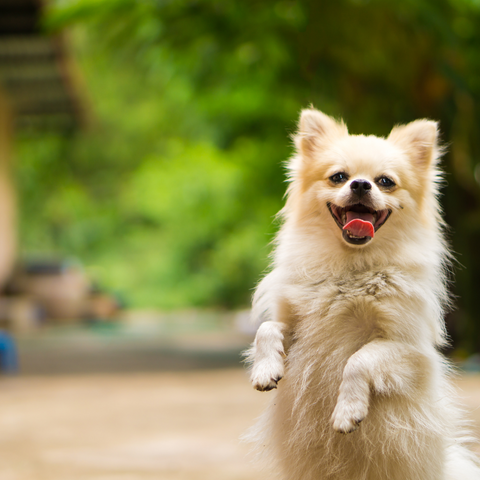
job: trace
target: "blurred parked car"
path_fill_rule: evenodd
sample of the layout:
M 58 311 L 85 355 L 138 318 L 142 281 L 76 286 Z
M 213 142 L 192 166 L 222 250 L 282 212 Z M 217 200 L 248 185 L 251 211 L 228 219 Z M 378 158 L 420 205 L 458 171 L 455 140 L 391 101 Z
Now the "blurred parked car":
M 4 293 L 0 299 L 0 323 L 12 323 L 15 329 L 24 330 L 43 322 L 73 322 L 85 319 L 112 319 L 121 308 L 120 302 L 114 295 L 104 292 L 89 279 L 81 265 L 77 262 L 69 260 L 31 260 L 19 265 L 15 270 L 6 287 Z

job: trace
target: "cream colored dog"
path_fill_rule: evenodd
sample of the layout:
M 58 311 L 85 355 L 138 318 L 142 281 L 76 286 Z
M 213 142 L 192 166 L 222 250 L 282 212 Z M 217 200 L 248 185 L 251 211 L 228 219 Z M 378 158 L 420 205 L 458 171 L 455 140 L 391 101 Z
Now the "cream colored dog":
M 256 390 L 278 389 L 270 406 L 250 433 L 261 451 L 271 456 L 269 465 L 279 465 L 284 480 L 480 480 L 480 470 L 473 455 L 464 447 L 467 440 L 460 410 L 456 406 L 448 378 L 449 365 L 436 348 L 445 344 L 443 311 L 448 301 L 446 277 L 449 256 L 442 233 L 442 221 L 437 200 L 439 176 L 437 165 L 441 153 L 437 143 L 437 123 L 423 119 L 393 129 L 388 138 L 348 134 L 347 127 L 315 109 L 303 110 L 296 140 L 297 154 L 289 163 L 290 181 L 287 204 L 281 213 L 284 222 L 277 239 L 272 270 L 259 285 L 254 298 L 254 316 L 268 320 L 260 326 L 250 356 L 253 363 L 251 378 Z

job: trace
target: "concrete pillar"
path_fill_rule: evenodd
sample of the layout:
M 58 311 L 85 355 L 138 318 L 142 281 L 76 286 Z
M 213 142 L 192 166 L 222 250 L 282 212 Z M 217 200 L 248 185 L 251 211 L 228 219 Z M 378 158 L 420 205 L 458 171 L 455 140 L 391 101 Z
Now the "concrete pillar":
M 14 131 L 13 126 L 13 114 L 8 101 L 4 92 L 0 88 L 0 288 L 2 288 L 11 272 L 15 261 L 17 243 L 16 228 L 16 199 L 11 170 L 12 164 L 12 147 Z

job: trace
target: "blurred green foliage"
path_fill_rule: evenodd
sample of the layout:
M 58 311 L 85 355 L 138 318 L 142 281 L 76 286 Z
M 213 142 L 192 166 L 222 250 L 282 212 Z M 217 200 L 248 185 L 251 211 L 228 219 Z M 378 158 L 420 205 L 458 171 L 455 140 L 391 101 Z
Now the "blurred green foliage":
M 297 1 L 151 0 L 56 0 L 44 21 L 50 31 L 72 26 L 72 41 L 85 82 L 93 119 L 89 128 L 68 137 L 25 134 L 19 141 L 18 179 L 22 203 L 22 238 L 24 251 L 52 251 L 76 255 L 96 268 L 96 275 L 106 285 L 123 291 L 134 304 L 171 308 L 186 305 L 220 305 L 229 307 L 247 304 L 253 286 L 267 263 L 268 243 L 275 228 L 272 219 L 281 206 L 284 188 L 281 162 L 291 154 L 290 136 L 300 109 L 312 103 L 329 114 L 344 118 L 353 133 L 387 134 L 392 125 L 423 117 L 440 119 L 444 140 L 451 143 L 445 162 L 448 185 L 444 202 L 447 220 L 453 226 L 452 243 L 465 267 L 456 272 L 460 309 L 451 317 L 466 349 L 480 347 L 480 316 L 475 302 L 480 283 L 480 191 L 474 173 L 480 181 L 480 142 L 477 106 L 480 96 L 480 2 L 476 0 L 301 0 Z

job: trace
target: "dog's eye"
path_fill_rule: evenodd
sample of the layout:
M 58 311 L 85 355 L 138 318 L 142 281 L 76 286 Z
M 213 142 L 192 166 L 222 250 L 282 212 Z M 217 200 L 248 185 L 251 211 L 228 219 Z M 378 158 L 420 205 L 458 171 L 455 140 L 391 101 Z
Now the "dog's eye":
M 395 182 L 391 179 L 385 176 L 381 176 L 377 181 L 377 184 L 382 187 L 387 188 L 389 188 L 395 186 Z
M 329 178 L 332 183 L 337 184 L 346 182 L 348 179 L 348 175 L 344 172 L 339 172 L 329 177 Z

